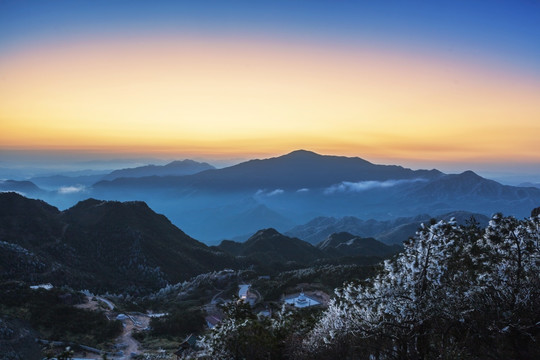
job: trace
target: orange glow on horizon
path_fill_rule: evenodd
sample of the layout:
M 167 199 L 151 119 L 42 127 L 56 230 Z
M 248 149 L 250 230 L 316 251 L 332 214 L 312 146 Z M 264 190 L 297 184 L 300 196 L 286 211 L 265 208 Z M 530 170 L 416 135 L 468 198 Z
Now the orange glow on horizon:
M 206 39 L 170 38 L 151 41 L 109 39 L 28 50 L 0 56 L 0 147 L 6 149 L 82 149 L 125 153 L 222 155 L 241 156 L 248 154 L 278 154 L 301 148 L 327 153 L 378 158 L 394 158 L 449 161 L 525 159 L 540 162 L 540 79 L 498 69 L 438 59 L 422 55 L 370 49 L 351 51 L 253 41 L 214 41 Z

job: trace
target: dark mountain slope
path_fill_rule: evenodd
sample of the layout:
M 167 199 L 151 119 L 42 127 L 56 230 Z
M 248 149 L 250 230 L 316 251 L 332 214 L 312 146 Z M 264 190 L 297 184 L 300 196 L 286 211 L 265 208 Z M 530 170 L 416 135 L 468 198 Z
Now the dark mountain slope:
M 60 212 L 57 208 L 50 205 L 43 201 L 30 199 L 9 191 L 8 193 L 0 193 L 0 240 L 19 244 L 24 247 L 33 246 L 42 246 L 45 239 L 52 239 L 61 237 L 63 225 L 58 219 Z
M 18 194 L 0 194 L 0 232 L 3 248 L 17 259 L 8 261 L 20 264 L 21 272 L 13 273 L 13 267 L 3 267 L 0 277 L 19 276 L 26 281 L 37 281 L 46 280 L 58 285 L 66 283 L 79 288 L 86 287 L 101 290 L 122 290 L 139 291 L 154 290 L 168 282 L 177 282 L 203 272 L 234 266 L 234 260 L 231 256 L 218 252 L 191 238 L 173 225 L 163 216 L 155 213 L 143 202 L 110 202 L 91 199 L 79 203 L 72 208 L 62 212 L 39 201 L 27 199 Z M 27 273 L 34 263 L 35 273 Z
M 218 265 L 225 267 L 231 264 L 230 260 L 218 253 L 211 251 L 207 246 L 188 236 L 169 221 L 165 216 L 154 213 L 144 202 L 109 202 L 89 199 L 64 212 L 61 219 L 70 224 L 65 234 L 64 241 L 80 252 L 89 254 L 90 260 L 99 262 L 113 269 L 119 267 L 126 273 L 137 272 L 140 268 L 145 268 L 151 273 L 164 277 L 163 280 L 175 282 L 188 278 L 193 275 L 213 269 Z
M 51 282 L 58 284 L 83 284 L 96 283 L 91 275 L 83 273 L 71 265 L 81 262 L 75 251 L 61 240 L 64 230 L 67 225 L 60 220 L 61 211 L 40 200 L 29 199 L 15 193 L 0 193 L 0 280 L 19 280 L 36 283 Z
M 282 262 L 282 263 L 291 261 L 304 264 L 308 264 L 320 259 L 327 257 L 323 252 L 306 242 L 296 238 L 292 238 L 281 234 L 272 228 L 259 231 L 252 236 L 244 243 L 237 243 L 230 241 L 224 241 L 217 247 L 222 250 L 238 256 L 244 256 L 249 257 L 270 263 Z

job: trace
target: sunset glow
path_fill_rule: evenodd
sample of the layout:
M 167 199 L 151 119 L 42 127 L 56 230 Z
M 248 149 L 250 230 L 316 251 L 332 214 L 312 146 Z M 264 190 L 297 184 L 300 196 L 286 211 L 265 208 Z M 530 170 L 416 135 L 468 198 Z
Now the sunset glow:
M 419 161 L 519 161 L 540 162 L 540 76 L 527 70 L 481 54 L 451 56 L 427 48 L 394 46 L 390 43 L 366 42 L 349 46 L 324 40 L 311 42 L 260 35 L 190 35 L 173 31 L 130 35 L 117 32 L 108 36 L 88 35 L 26 46 L 13 47 L 0 53 L 0 142 L 2 149 L 64 149 L 178 156 L 182 155 L 243 156 L 284 153 L 298 148 L 377 159 L 411 159 Z

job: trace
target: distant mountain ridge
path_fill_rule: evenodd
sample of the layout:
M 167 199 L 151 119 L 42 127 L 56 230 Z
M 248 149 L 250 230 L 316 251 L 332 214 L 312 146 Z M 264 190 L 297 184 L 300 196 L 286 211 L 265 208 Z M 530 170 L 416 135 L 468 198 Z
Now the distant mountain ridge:
M 324 188 L 343 181 L 374 181 L 423 178 L 432 179 L 443 175 L 438 170 L 413 170 L 394 165 L 377 165 L 357 157 L 350 157 L 321 155 L 305 150 L 298 150 L 282 156 L 260 160 L 251 160 L 225 168 L 181 177 L 171 177 L 159 179 L 142 178 L 138 179 L 117 179 L 109 182 L 103 181 L 96 184 L 96 188 L 109 188 L 117 186 L 138 187 L 146 187 L 151 184 L 162 187 L 194 187 L 208 189 L 233 190 L 260 189 L 279 189 L 298 190 L 304 188 Z
M 500 206 L 508 205 L 513 212 L 517 208 L 525 214 L 532 205 L 540 201 L 540 190 L 532 187 L 524 188 L 505 185 L 483 178 L 471 171 L 466 171 L 460 174 L 445 174 L 437 170 L 413 170 L 395 165 L 377 165 L 357 157 L 351 157 L 320 155 L 309 151 L 299 150 L 282 156 L 260 160 L 251 160 L 225 168 L 199 172 L 192 175 L 155 177 L 119 178 L 94 184 L 94 189 L 99 192 L 109 193 L 120 189 L 124 192 L 144 190 L 165 192 L 196 191 L 259 193 L 268 195 L 301 192 L 315 191 L 326 196 L 338 196 L 344 193 L 367 196 L 376 199 L 392 198 L 395 206 L 440 208 L 440 212 L 458 210 L 464 205 L 468 206 L 464 210 L 480 212 L 491 203 L 496 203 Z M 479 206 L 470 203 L 471 197 L 479 201 Z
M 258 231 L 245 242 L 241 243 L 228 240 L 224 240 L 217 248 L 233 255 L 252 258 L 267 264 L 278 262 L 294 262 L 307 265 L 322 261 L 325 259 L 360 256 L 367 257 L 388 257 L 401 250 L 400 245 L 389 246 L 372 238 L 362 238 L 346 233 L 331 234 L 328 238 L 315 246 L 301 239 L 284 235 L 274 229 L 270 228 Z
M 529 182 L 524 182 L 526 183 L 522 183 L 517 186 L 522 187 L 531 187 L 540 188 L 540 183 L 536 182 L 537 183 Z
M 43 193 L 44 191 L 31 181 L 6 180 L 0 180 L 0 192 L 14 191 L 17 192 L 32 195 Z
M 538 194 L 538 190 L 533 188 L 518 188 L 508 185 L 503 185 L 493 180 L 486 179 L 478 175 L 472 171 L 468 170 L 460 174 L 450 174 L 432 181 L 421 187 L 411 194 L 420 198 L 427 198 L 441 200 L 453 199 L 452 200 L 465 198 L 469 201 L 471 197 L 482 198 L 496 197 L 501 200 L 515 200 Z
M 317 217 L 306 223 L 295 227 L 284 234 L 301 238 L 310 243 L 315 245 L 325 241 L 329 237 L 333 234 L 338 233 L 354 234 L 354 236 L 365 238 L 374 238 L 386 244 L 400 244 L 415 234 L 421 223 L 428 223 L 431 218 L 447 221 L 454 217 L 461 224 L 465 224 L 472 216 L 482 226 L 487 225 L 489 219 L 486 215 L 461 211 L 457 211 L 433 217 L 427 214 L 423 214 L 412 217 L 403 217 L 392 220 L 387 220 L 381 221 L 372 219 L 364 220 L 351 216 L 339 218 L 331 217 Z
M 199 162 L 189 159 L 173 161 L 165 165 L 153 165 L 153 164 L 130 168 L 114 170 L 108 173 L 103 174 L 81 175 L 64 175 L 60 174 L 44 176 L 39 176 L 29 179 L 39 186 L 52 189 L 56 189 L 62 187 L 79 185 L 90 186 L 102 180 L 111 180 L 123 177 L 141 177 L 164 176 L 180 176 L 194 174 L 206 170 L 215 169 L 215 167 L 205 162 Z
M 110 180 L 118 178 L 134 178 L 150 176 L 179 176 L 195 174 L 207 170 L 215 169 L 215 167 L 205 162 L 199 162 L 188 159 L 183 160 L 179 160 L 171 162 L 165 165 L 148 165 L 139 167 L 122 169 L 113 171 L 109 174 L 105 175 L 101 180 Z

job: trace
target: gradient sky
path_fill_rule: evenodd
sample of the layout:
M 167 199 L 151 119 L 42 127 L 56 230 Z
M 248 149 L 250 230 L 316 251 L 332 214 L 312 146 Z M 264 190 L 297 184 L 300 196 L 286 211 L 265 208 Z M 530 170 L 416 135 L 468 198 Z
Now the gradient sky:
M 276 155 L 303 148 L 325 153 L 359 156 L 378 163 L 395 163 L 416 167 L 453 167 L 503 169 L 511 164 L 540 170 L 540 1 L 265 1 L 11 1 L 1 0 L 0 5 L 0 154 L 5 162 L 21 154 L 54 157 L 63 152 L 82 157 L 222 158 L 246 158 Z

